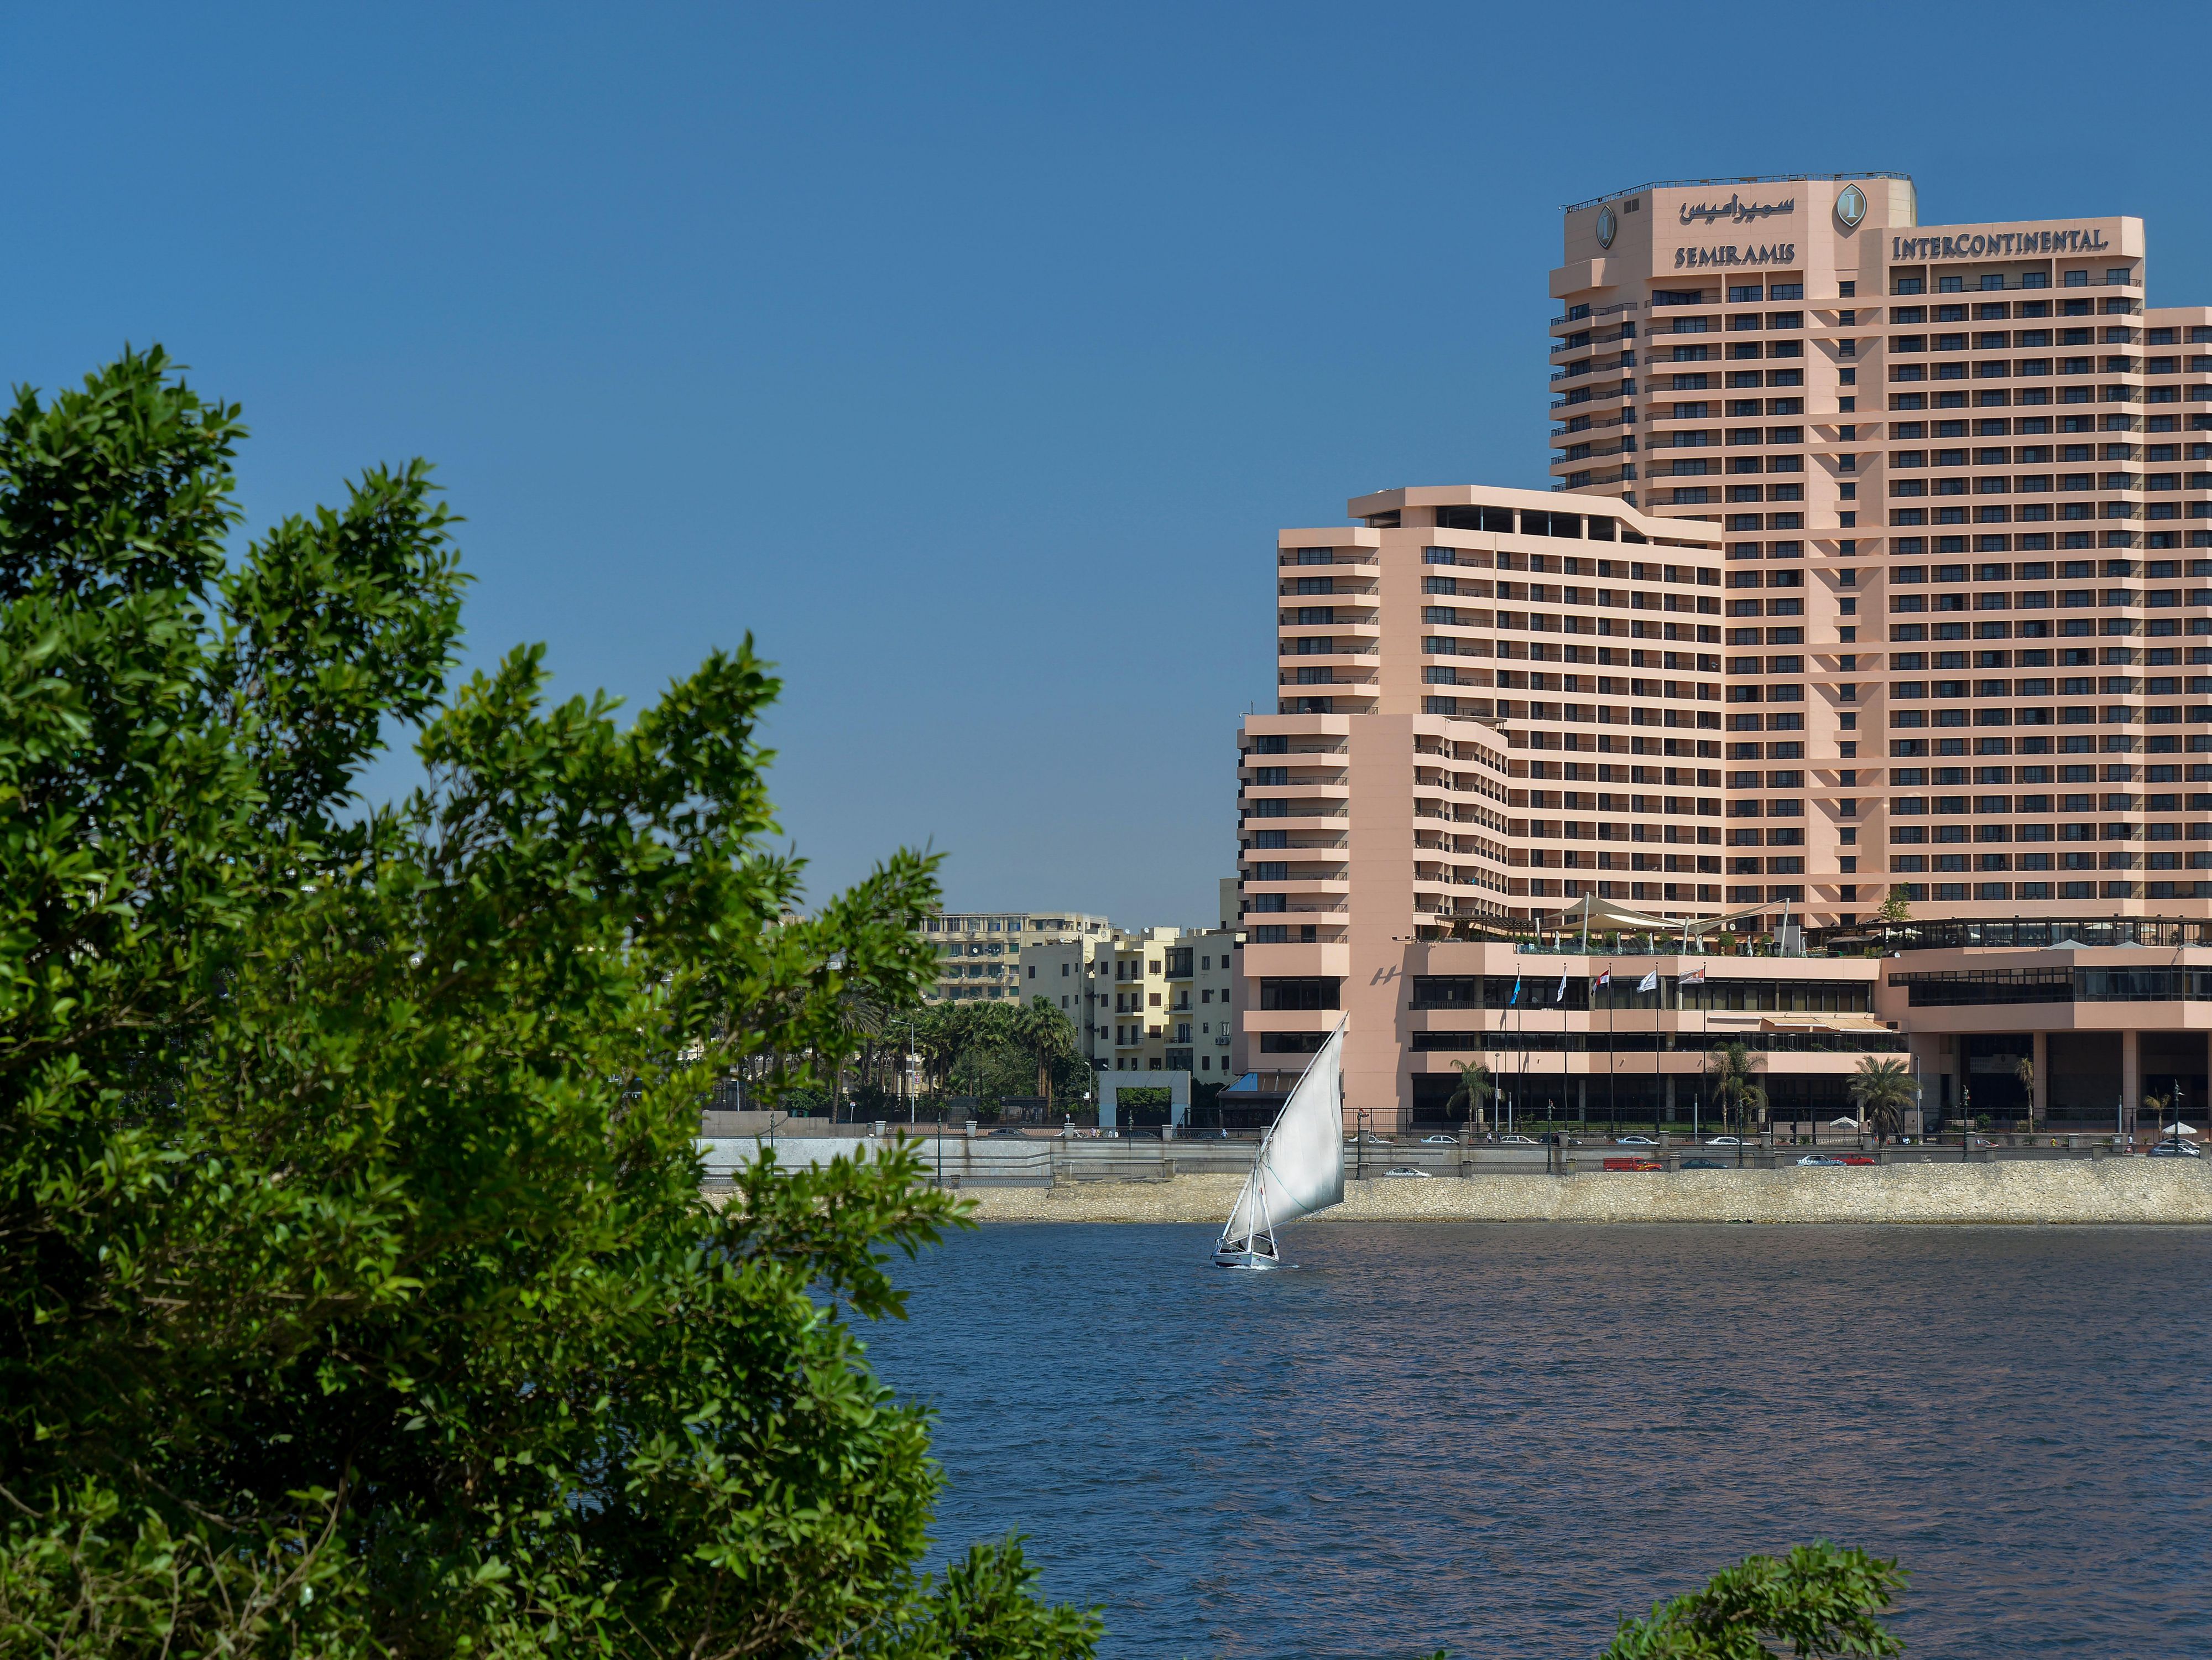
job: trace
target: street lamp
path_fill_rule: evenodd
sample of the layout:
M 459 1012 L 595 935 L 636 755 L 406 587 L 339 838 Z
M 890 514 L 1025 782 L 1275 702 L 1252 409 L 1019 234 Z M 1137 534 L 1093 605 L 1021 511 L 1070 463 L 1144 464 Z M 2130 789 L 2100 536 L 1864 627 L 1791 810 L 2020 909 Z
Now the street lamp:
M 1961 1091 L 1962 1132 L 1962 1163 L 1970 1160 L 1972 1123 L 1972 1116 L 1971 1110 L 1971 1084 L 1962 1084 Z

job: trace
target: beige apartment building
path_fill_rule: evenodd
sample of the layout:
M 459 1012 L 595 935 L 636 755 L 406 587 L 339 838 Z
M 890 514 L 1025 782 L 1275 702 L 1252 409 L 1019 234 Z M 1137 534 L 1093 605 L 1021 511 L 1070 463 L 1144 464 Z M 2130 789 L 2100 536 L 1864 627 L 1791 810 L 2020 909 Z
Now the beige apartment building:
M 1232 999 L 1237 936 L 1229 929 L 1188 930 L 1159 927 L 1050 942 L 1024 953 L 1023 986 L 1026 995 L 1044 995 L 1071 1017 L 1086 1055 L 1099 1071 L 1188 1071 L 1200 1083 L 1221 1083 L 1230 1078 L 1235 1015 Z
M 1566 210 L 1563 264 L 1552 272 L 1555 488 L 1695 524 L 1724 549 L 1725 778 L 1731 814 L 1802 798 L 1813 830 L 1853 802 L 1856 837 L 1808 837 L 1802 903 L 1814 923 L 1848 921 L 1895 882 L 1924 916 L 2212 915 L 2212 308 L 2148 306 L 2144 222 L 2126 216 L 1922 226 L 1911 180 L 1883 173 L 1642 185 Z M 1724 903 L 1754 903 L 1747 870 Z M 1778 714 L 1802 720 L 1778 741 Z
M 1024 954 L 1048 942 L 1110 939 L 1114 931 L 1106 917 L 1070 911 L 1015 913 L 947 913 L 926 919 L 921 933 L 940 957 L 938 981 L 925 998 L 929 1001 L 1023 998 Z

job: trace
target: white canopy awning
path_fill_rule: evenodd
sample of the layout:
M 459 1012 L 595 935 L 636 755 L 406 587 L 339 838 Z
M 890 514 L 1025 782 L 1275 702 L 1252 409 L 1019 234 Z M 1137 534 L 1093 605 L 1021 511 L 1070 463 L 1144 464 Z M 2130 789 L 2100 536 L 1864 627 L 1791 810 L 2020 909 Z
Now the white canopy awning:
M 1654 916 L 1592 894 L 1544 918 L 1539 926 L 1545 930 L 1589 927 L 1699 937 L 1733 921 L 1772 911 L 1773 905 L 1762 905 L 1716 917 L 1677 919 Z

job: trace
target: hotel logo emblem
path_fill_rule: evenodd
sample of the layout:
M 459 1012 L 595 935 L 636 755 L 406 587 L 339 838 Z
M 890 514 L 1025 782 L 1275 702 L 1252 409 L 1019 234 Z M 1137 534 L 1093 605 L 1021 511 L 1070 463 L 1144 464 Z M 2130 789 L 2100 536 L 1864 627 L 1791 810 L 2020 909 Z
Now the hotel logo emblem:
M 1596 239 L 1601 249 L 1609 249 L 1616 236 L 1618 222 L 1614 210 L 1610 204 L 1601 209 L 1596 222 Z
M 1855 229 L 1864 218 L 1868 205 L 1867 199 L 1862 189 L 1855 184 L 1847 185 L 1837 197 L 1834 207 L 1835 217 L 1847 229 Z

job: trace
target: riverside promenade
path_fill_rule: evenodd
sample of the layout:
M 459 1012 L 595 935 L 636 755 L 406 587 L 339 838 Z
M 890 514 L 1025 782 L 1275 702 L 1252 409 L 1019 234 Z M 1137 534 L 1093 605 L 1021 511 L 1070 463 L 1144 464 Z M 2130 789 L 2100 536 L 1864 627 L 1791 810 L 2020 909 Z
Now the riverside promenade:
M 2199 1164 L 2139 1158 L 1838 1169 L 1798 1168 L 1486 1176 L 1349 1182 L 1344 1204 L 1310 1219 L 1316 1223 L 1457 1221 L 1556 1223 L 1688 1223 L 1915 1225 L 2212 1225 L 2212 1177 Z M 962 1189 L 984 1222 L 1220 1222 L 1242 1183 L 1234 1175 L 1178 1176 L 1158 1182 L 1084 1182 L 1024 1188 L 986 1186 Z
M 1347 1181 L 1346 1202 L 1315 1219 L 1326 1222 L 1404 1221 L 2079 1225 L 2212 1224 L 2212 1161 L 2091 1156 L 2039 1149 L 1977 1153 L 1971 1162 L 1940 1147 L 1915 1147 L 1878 1166 L 1799 1167 L 1796 1148 L 1758 1152 L 1760 1167 L 1615 1171 L 1590 1167 L 1613 1148 L 1577 1148 L 1571 1174 L 1549 1170 L 1542 1148 L 1485 1147 L 1475 1151 L 1377 1147 L 1363 1178 Z M 1226 1213 L 1250 1164 L 1252 1143 L 950 1136 L 915 1138 L 927 1180 L 958 1190 L 984 1222 L 1218 1222 Z M 884 1141 L 857 1134 L 778 1140 L 775 1156 L 786 1164 L 869 1153 Z M 709 1138 L 700 1142 L 709 1194 L 726 1189 L 734 1168 L 756 1156 L 762 1142 L 748 1138 Z M 1430 1166 L 1427 1177 L 1385 1177 L 1382 1168 Z

